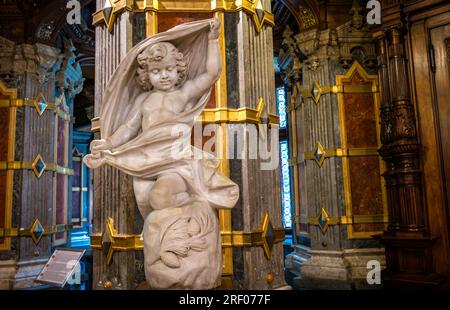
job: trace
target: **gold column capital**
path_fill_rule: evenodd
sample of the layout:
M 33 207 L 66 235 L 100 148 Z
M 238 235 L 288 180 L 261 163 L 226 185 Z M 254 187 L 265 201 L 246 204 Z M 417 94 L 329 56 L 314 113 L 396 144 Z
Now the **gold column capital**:
M 275 24 L 275 17 L 270 11 L 264 10 L 261 0 L 172 0 L 110 0 L 112 8 L 109 17 L 105 16 L 104 9 L 97 10 L 93 15 L 93 26 L 105 25 L 110 32 L 113 30 L 115 21 L 119 15 L 126 11 L 133 12 L 187 12 L 236 12 L 243 11 L 252 17 L 256 29 L 259 33 L 265 25 L 273 27 Z

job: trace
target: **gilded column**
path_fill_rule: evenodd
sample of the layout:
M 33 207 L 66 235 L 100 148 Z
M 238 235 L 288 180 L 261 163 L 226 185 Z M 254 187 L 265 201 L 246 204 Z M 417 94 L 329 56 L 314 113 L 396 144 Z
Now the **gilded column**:
M 225 22 L 227 49 L 227 72 L 228 108 L 248 108 L 257 109 L 262 98 L 264 105 L 263 115 L 276 114 L 273 45 L 272 29 L 266 25 L 259 27 L 255 24 L 254 18 L 261 18 L 242 11 L 235 13 L 226 13 Z M 281 228 L 280 185 L 278 163 L 278 139 L 274 140 L 269 131 L 266 138 L 267 146 L 244 138 L 245 144 L 250 147 L 258 147 L 259 152 L 264 146 L 271 154 L 271 159 L 255 159 L 247 158 L 230 160 L 230 177 L 240 186 L 240 199 L 236 207 L 232 211 L 232 231 L 259 231 L 263 225 L 263 215 L 267 212 L 272 228 Z M 235 289 L 271 289 L 285 286 L 283 264 L 283 250 L 282 243 L 273 243 L 273 235 L 268 234 L 269 240 L 270 255 L 265 254 L 261 247 L 239 247 L 233 248 L 233 283 Z M 260 6 L 254 14 L 270 13 L 270 0 L 259 1 Z M 268 169 L 263 168 L 264 162 L 276 160 L 275 166 Z M 275 125 L 271 130 L 276 130 Z

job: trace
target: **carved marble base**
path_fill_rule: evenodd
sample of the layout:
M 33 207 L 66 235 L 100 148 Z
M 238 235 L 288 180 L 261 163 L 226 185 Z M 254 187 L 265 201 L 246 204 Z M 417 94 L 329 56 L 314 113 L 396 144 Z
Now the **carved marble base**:
M 296 278 L 300 276 L 300 271 L 302 264 L 304 264 L 310 257 L 309 253 L 308 252 L 308 248 L 300 245 L 294 245 L 292 246 L 294 250 L 291 254 L 290 254 L 286 256 L 285 262 L 285 266 L 286 270 L 293 274 Z
M 41 259 L 37 260 L 17 262 L 13 260 L 4 261 L 0 261 L 0 289 L 27 289 L 35 287 L 42 286 L 42 284 L 34 282 L 37 276 L 44 266 L 48 259 Z
M 9 260 L 5 261 L 0 261 L 0 290 L 8 290 L 13 288 L 13 280 L 15 275 L 16 269 L 16 265 L 14 260 Z
M 382 271 L 385 267 L 385 262 L 384 249 L 375 248 L 363 249 L 352 249 L 340 251 L 330 251 L 308 250 L 305 248 L 299 248 L 287 258 L 286 267 L 292 272 L 299 275 L 294 280 L 296 286 L 300 289 L 335 289 L 339 290 L 360 289 L 381 289 L 383 285 L 369 285 L 366 278 L 370 269 L 367 269 L 367 262 L 371 260 L 376 260 L 380 262 Z
M 146 278 L 151 289 L 211 289 L 220 285 L 221 279 L 221 247 L 219 227 L 216 211 L 205 202 L 195 202 L 185 206 L 152 211 L 144 223 L 143 237 L 144 243 L 145 267 Z

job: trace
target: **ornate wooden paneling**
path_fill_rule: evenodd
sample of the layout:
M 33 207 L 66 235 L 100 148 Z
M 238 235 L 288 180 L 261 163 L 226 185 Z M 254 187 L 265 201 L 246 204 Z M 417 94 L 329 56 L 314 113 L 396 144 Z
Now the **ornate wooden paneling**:
M 448 107 L 448 98 L 444 94 L 450 87 L 448 80 L 440 84 L 438 80 L 443 72 L 447 73 L 442 61 L 438 66 L 438 59 L 444 60 L 444 45 L 445 35 L 440 34 L 437 41 L 433 42 L 432 38 L 438 27 L 449 23 L 450 13 L 450 6 L 447 1 L 420 1 L 408 2 L 403 6 L 391 0 L 392 7 L 383 11 L 383 20 L 388 22 L 381 24 L 380 31 L 375 33 L 379 44 L 378 62 L 382 97 L 381 110 L 381 136 L 382 146 L 380 153 L 387 164 L 387 171 L 384 175 L 386 181 L 390 223 L 386 232 L 381 236 L 386 246 L 387 269 L 384 278 L 385 286 L 422 286 L 438 285 L 448 273 L 449 242 L 448 237 L 448 204 L 446 207 L 442 162 L 447 155 L 441 153 L 443 140 L 439 137 L 439 120 L 446 114 L 439 111 L 439 102 L 445 102 Z M 408 14 L 408 22 L 403 18 Z

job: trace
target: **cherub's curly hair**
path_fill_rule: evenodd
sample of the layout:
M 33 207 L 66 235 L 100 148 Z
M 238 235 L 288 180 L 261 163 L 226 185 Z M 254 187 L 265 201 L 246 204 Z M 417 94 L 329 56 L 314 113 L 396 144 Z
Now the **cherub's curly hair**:
M 137 70 L 137 81 L 140 86 L 146 91 L 152 90 L 153 86 L 150 81 L 148 74 L 149 69 L 149 65 L 153 62 L 158 62 L 165 58 L 169 53 L 175 56 L 177 63 L 176 65 L 179 77 L 178 81 L 176 85 L 177 86 L 181 85 L 184 81 L 186 76 L 187 69 L 187 65 L 185 61 L 184 56 L 173 44 L 166 42 L 161 42 L 152 45 L 148 47 L 142 52 L 138 55 L 137 60 L 139 67 Z

